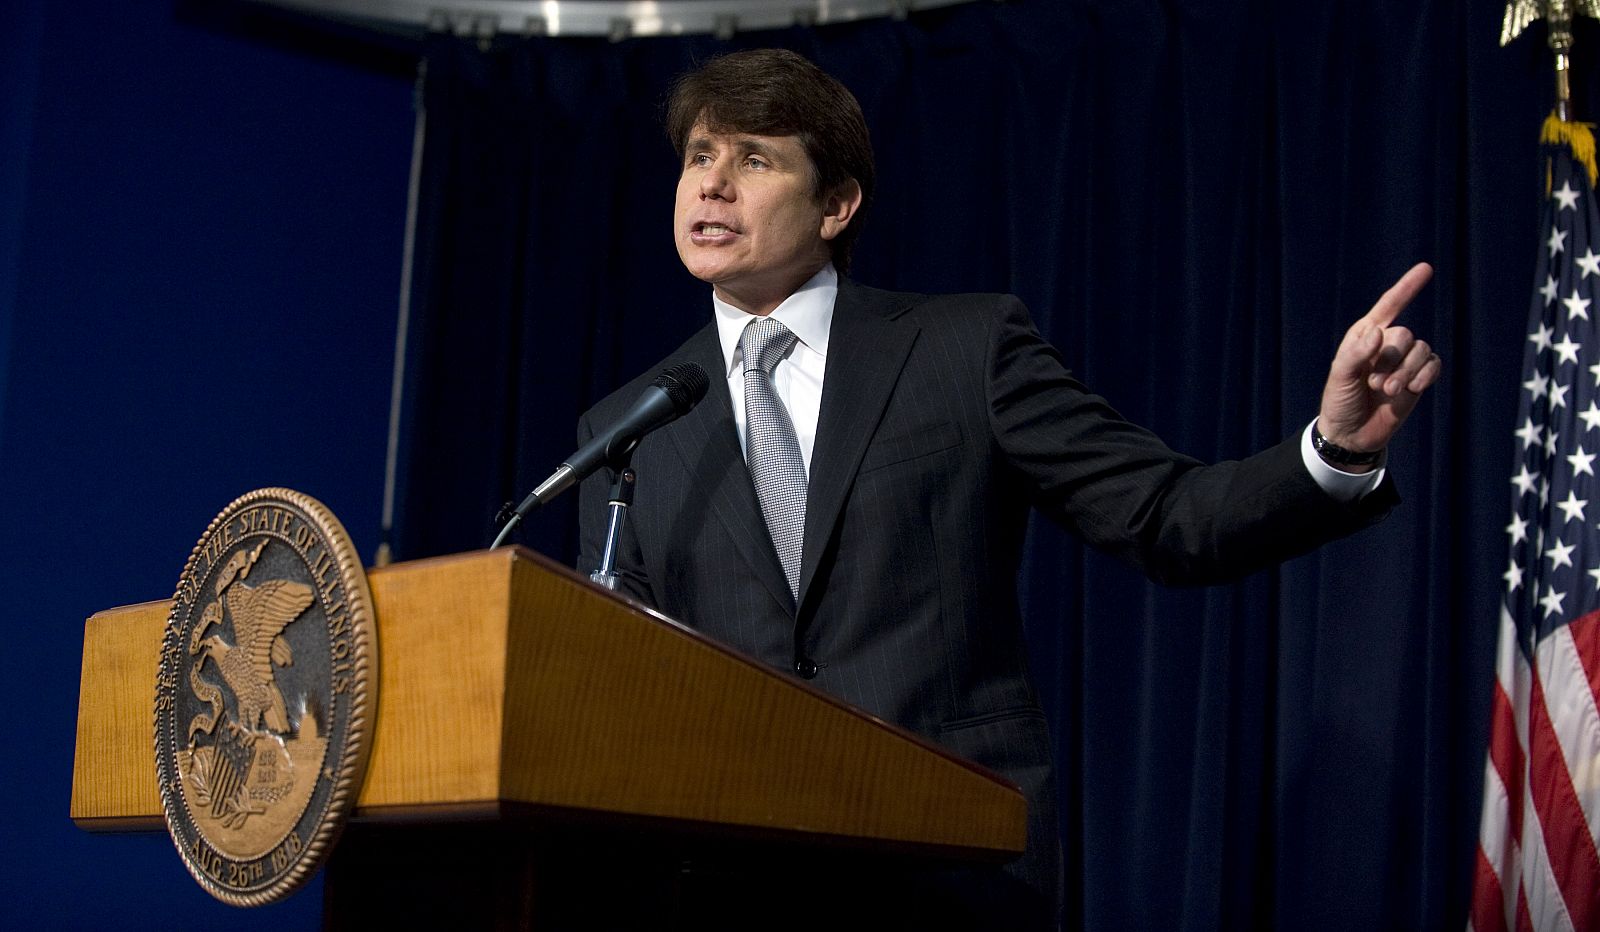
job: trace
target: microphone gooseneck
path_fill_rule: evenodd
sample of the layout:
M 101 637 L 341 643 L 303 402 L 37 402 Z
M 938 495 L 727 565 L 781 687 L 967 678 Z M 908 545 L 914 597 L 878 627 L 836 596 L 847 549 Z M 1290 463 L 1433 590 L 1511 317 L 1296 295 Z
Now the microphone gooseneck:
M 512 510 L 491 547 L 498 547 L 524 517 L 604 465 L 619 468 L 625 466 L 633 451 L 644 436 L 688 413 L 704 398 L 710 383 L 705 370 L 696 363 L 681 363 L 664 369 L 642 392 L 631 408 L 607 430 L 597 435 L 562 463 L 554 473 L 531 492 Z

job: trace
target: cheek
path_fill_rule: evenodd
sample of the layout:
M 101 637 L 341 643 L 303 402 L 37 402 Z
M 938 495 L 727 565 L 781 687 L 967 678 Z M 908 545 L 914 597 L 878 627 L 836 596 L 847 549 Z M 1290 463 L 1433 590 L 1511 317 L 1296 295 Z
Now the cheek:
M 789 211 L 782 225 L 781 232 L 787 250 L 793 252 L 808 252 L 820 237 L 821 219 L 819 212 L 802 208 Z
M 697 183 L 686 176 L 680 176 L 675 192 L 674 209 L 675 217 L 680 219 L 695 206 L 699 199 L 699 189 Z

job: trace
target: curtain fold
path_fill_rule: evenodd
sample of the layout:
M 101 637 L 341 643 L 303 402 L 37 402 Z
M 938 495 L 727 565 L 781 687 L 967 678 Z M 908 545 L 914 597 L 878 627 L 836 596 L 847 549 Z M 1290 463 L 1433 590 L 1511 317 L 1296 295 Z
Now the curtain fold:
M 1129 417 L 1202 460 L 1241 457 L 1305 428 L 1342 332 L 1415 260 L 1434 262 L 1436 280 L 1402 319 L 1438 347 L 1448 368 L 1390 452 L 1405 504 L 1381 526 L 1228 588 L 1164 590 L 1036 521 L 1019 581 L 1037 684 L 1057 738 L 1070 924 L 1091 928 L 1457 928 L 1464 924 L 1477 823 L 1522 322 L 1536 244 L 1536 135 L 1550 98 L 1540 37 L 1495 49 L 1503 4 L 1232 0 L 1118 3 L 1018 0 L 810 30 L 640 41 L 430 39 L 426 52 L 428 122 L 395 546 L 402 559 L 485 546 L 498 504 L 526 493 L 572 450 L 577 415 L 709 320 L 709 292 L 678 265 L 668 225 L 677 170 L 658 113 L 672 76 L 715 53 L 769 44 L 807 54 L 857 93 L 874 132 L 881 191 L 857 251 L 855 277 L 878 287 L 923 291 L 1009 291 L 1020 295 L 1076 373 Z M 521 539 L 561 561 L 575 555 L 574 499 L 532 516 Z M 1600 47 L 1588 24 L 1579 24 L 1580 49 Z

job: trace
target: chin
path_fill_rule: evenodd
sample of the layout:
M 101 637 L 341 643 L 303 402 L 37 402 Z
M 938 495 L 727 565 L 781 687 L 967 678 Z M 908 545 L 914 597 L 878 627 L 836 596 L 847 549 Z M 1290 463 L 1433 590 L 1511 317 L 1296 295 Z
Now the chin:
M 692 255 L 680 255 L 680 259 L 686 270 L 694 277 L 709 284 L 714 284 L 728 277 L 728 272 L 722 263 L 699 260 Z
M 684 268 L 695 278 L 707 284 L 716 284 L 722 277 L 715 268 L 708 267 L 703 264 L 684 262 Z

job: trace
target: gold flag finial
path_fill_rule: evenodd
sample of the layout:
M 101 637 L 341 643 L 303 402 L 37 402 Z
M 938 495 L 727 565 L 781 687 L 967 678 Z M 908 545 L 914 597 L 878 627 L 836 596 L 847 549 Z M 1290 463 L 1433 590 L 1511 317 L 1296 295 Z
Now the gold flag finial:
M 1504 47 L 1534 21 L 1541 18 L 1547 20 L 1549 35 L 1549 46 L 1555 54 L 1557 91 L 1556 110 L 1558 118 L 1563 121 L 1570 120 L 1570 53 L 1573 43 L 1572 24 L 1575 16 L 1584 15 L 1600 20 L 1600 0 L 1512 0 L 1507 4 L 1500 43 Z

